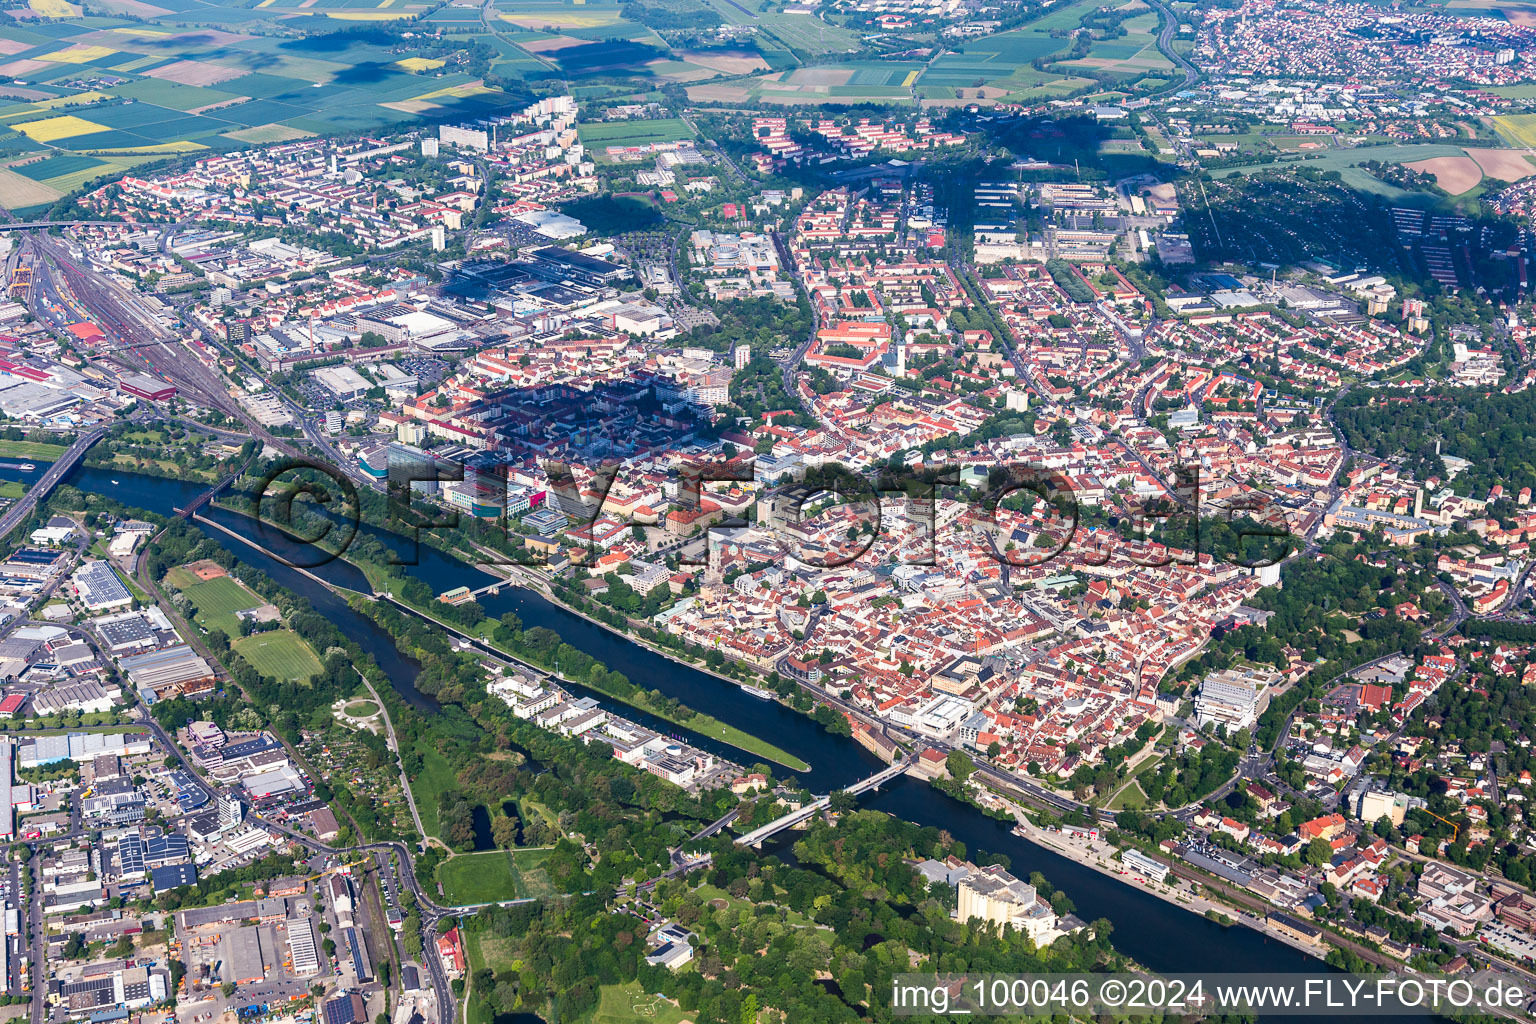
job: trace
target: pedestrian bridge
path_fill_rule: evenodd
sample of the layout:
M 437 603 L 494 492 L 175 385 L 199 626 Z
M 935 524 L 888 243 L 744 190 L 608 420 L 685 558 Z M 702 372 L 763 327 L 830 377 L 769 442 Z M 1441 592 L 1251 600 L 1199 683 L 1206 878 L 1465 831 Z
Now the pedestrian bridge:
M 830 796 L 822 796 L 804 806 L 735 839 L 737 845 L 756 846 L 782 831 L 807 821 L 830 806 Z M 868 777 L 844 788 L 840 792 L 856 795 L 872 790 L 906 772 L 911 766 L 911 762 L 903 759 Z

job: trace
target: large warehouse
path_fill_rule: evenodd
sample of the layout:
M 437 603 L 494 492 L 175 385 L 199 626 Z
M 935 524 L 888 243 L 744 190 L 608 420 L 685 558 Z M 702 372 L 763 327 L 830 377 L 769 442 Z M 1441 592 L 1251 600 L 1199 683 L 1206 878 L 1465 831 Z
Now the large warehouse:
M 174 690 L 181 692 L 214 680 L 214 672 L 209 663 L 184 644 L 148 653 L 122 658 L 120 664 L 137 689 L 153 693 L 158 700 L 165 691 Z
M 157 378 L 141 373 L 126 373 L 119 378 L 119 391 L 125 395 L 152 401 L 165 401 L 175 396 L 177 392 L 176 387 Z

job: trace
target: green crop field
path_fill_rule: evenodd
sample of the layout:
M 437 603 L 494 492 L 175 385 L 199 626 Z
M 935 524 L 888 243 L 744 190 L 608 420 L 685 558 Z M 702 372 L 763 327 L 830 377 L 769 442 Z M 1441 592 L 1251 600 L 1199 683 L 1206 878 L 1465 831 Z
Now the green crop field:
M 225 576 L 181 588 L 197 609 L 195 619 L 208 630 L 220 630 L 232 638 L 240 636 L 239 620 L 235 612 L 256 607 L 264 603 L 262 599 L 232 578 Z
M 52 149 L 62 154 L 148 157 L 170 153 L 236 149 L 257 142 L 299 138 L 321 133 L 379 130 L 429 120 L 476 116 L 514 104 L 518 100 L 454 66 L 435 74 L 421 74 L 408 62 L 420 49 L 385 24 L 429 12 L 438 5 L 419 0 L 221 0 L 192 3 L 170 0 L 156 6 L 106 0 L 89 16 L 42 24 L 0 24 L 0 40 L 8 44 L 4 61 L 24 68 L 28 86 L 58 93 L 50 99 L 0 105 L 0 156 Z M 21 176 L 65 192 L 90 179 L 93 168 L 52 166 Z M 441 19 L 461 29 L 466 48 L 478 40 L 501 42 L 481 29 L 478 10 L 447 8 Z M 544 64 L 504 43 L 499 60 L 508 67 L 545 68 Z M 85 72 L 101 72 L 106 77 L 80 82 Z M 606 44 L 594 37 L 594 60 Z M 646 36 L 642 28 L 624 38 Z
M 36 181 L 44 181 L 82 171 L 107 166 L 105 162 L 91 157 L 58 155 L 49 157 L 37 162 L 15 167 L 15 172 Z
M 259 673 L 280 680 L 303 683 L 322 670 L 322 664 L 311 647 L 295 633 L 287 628 L 254 634 L 236 641 L 233 646 Z

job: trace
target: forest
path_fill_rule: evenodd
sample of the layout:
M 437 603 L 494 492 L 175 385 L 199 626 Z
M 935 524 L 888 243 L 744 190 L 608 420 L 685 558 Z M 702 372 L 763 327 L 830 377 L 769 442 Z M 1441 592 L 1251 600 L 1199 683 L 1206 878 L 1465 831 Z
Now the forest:
M 1468 466 L 1449 482 L 1458 494 L 1482 497 L 1497 483 L 1512 497 L 1525 487 L 1536 487 L 1536 462 L 1531 458 L 1536 435 L 1536 389 L 1526 389 L 1513 394 L 1472 392 L 1446 389 L 1429 395 L 1378 391 L 1346 394 L 1334 409 L 1335 420 L 1350 446 L 1381 458 L 1403 458 L 1406 469 L 1421 481 L 1436 477 L 1443 481 L 1450 476 L 1441 455 L 1467 460 Z M 1512 500 L 1508 508 L 1490 507 L 1495 518 L 1513 511 Z
M 731 1024 L 758 1019 L 758 1010 L 771 1007 L 793 1024 L 894 1020 L 888 1001 L 893 974 L 916 970 L 1023 972 L 1113 969 L 1121 962 L 1109 945 L 1110 925 L 1102 920 L 1039 951 L 1022 935 L 973 928 L 953 920 L 954 891 L 944 884 L 929 886 L 911 865 L 916 858 L 967 857 L 965 846 L 938 829 L 911 825 L 877 812 L 858 811 L 844 816 L 835 828 L 818 822 L 794 846 L 794 863 L 721 844 L 704 876 L 662 882 L 649 897 L 656 912 L 693 932 L 697 970 L 672 972 L 645 964 L 647 924 L 638 913 L 605 914 L 594 898 L 578 898 L 568 903 L 500 908 L 475 916 L 468 925 L 478 934 L 493 936 L 499 957 L 472 980 L 471 990 L 484 995 L 495 1013 L 541 1008 L 558 998 L 561 1019 L 573 1019 L 597 1005 L 600 987 L 638 980 L 644 991 L 664 993 L 698 1024 Z

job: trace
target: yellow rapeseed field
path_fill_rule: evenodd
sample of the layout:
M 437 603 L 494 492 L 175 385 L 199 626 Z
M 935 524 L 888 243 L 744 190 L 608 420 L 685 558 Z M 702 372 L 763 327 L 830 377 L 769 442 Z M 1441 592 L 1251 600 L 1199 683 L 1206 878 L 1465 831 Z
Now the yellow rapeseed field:
M 96 45 L 81 45 L 74 46 L 34 58 L 39 60 L 60 63 L 82 64 L 92 60 L 113 55 L 120 51 L 107 47 Z
M 69 3 L 64 0 L 28 0 L 28 4 L 33 11 L 45 17 L 58 18 L 81 17 L 81 10 L 77 5 Z
M 73 115 L 66 115 L 14 124 L 12 128 L 25 134 L 34 141 L 46 143 L 107 130 L 106 126 L 95 123 Z

